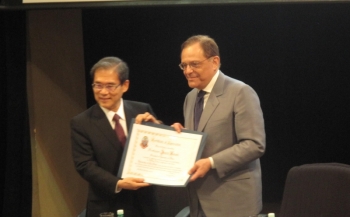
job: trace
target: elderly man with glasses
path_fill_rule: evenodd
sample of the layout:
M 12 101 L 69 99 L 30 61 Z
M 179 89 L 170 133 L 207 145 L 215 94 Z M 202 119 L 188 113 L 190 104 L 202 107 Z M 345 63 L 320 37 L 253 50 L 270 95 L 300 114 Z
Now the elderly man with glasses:
M 184 127 L 179 123 L 174 123 L 173 127 L 179 132 L 184 128 L 207 133 L 206 144 L 201 157 L 189 171 L 191 181 L 188 185 L 191 217 L 211 217 L 224 216 L 237 217 L 257 215 L 262 210 L 262 190 L 260 160 L 258 159 L 265 153 L 265 135 L 263 114 L 260 105 L 259 99 L 255 91 L 248 85 L 240 81 L 227 76 L 220 70 L 220 59 L 219 48 L 213 39 L 204 35 L 199 35 L 188 38 L 182 45 L 181 60 L 180 66 L 188 82 L 189 87 L 194 88 L 187 94 L 184 104 Z
M 178 123 L 172 125 L 179 134 L 183 128 L 207 133 L 206 143 L 200 160 L 196 161 L 193 167 L 189 168 L 190 182 L 187 187 L 189 192 L 190 210 L 191 217 L 234 217 L 255 216 L 262 210 L 262 191 L 260 157 L 265 153 L 265 135 L 263 114 L 260 105 L 259 99 L 255 91 L 248 85 L 240 81 L 227 76 L 220 70 L 220 59 L 219 48 L 213 39 L 204 35 L 197 35 L 189 38 L 182 44 L 181 61 L 179 65 L 187 80 L 189 87 L 193 88 L 186 96 L 183 108 L 185 124 Z

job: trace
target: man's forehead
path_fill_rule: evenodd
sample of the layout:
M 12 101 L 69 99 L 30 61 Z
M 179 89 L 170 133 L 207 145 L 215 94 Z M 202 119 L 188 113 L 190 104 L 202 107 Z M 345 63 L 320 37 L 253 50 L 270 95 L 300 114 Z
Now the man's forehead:
M 181 58 L 199 58 L 204 57 L 204 52 L 202 48 L 199 44 L 195 44 L 188 46 L 182 50 L 181 54 Z

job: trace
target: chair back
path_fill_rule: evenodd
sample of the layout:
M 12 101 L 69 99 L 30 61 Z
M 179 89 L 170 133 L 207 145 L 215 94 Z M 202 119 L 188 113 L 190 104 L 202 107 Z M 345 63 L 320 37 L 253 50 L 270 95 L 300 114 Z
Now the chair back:
M 350 165 L 335 163 L 316 163 L 314 164 L 307 164 L 291 168 L 288 173 L 285 185 L 284 190 L 280 213 L 279 217 L 325 217 L 346 216 L 350 216 Z

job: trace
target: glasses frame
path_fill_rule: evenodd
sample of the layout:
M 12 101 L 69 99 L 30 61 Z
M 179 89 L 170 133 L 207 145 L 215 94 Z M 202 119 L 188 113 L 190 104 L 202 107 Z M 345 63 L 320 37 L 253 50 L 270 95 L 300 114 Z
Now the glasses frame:
M 113 84 L 107 84 L 93 83 L 92 86 L 92 88 L 98 91 L 102 91 L 105 87 L 108 92 L 112 92 L 116 90 L 118 87 L 122 85 L 122 83 L 118 84 L 119 85 Z
M 188 65 L 191 69 L 194 69 L 199 68 L 202 63 L 207 60 L 215 56 L 211 56 L 201 61 L 192 61 L 189 63 L 188 64 L 184 63 L 180 63 L 179 66 L 181 70 L 183 70 L 187 69 Z

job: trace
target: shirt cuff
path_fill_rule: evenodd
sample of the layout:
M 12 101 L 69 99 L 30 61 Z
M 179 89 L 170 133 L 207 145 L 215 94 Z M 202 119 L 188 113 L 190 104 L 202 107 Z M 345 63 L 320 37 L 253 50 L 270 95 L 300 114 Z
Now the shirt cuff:
M 123 189 L 119 188 L 118 189 L 118 184 L 119 180 L 116 185 L 115 192 L 116 193 L 118 193 Z
M 209 157 L 210 162 L 211 164 L 211 168 L 214 169 L 215 169 L 215 165 L 212 157 Z

